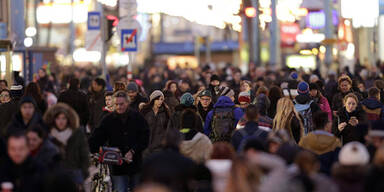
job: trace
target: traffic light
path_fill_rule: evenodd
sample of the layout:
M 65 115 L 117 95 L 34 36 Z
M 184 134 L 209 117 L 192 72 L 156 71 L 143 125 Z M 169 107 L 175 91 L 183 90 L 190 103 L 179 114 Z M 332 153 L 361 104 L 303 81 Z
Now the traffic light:
M 256 8 L 252 7 L 248 7 L 246 8 L 245 9 L 245 15 L 250 18 L 252 18 L 256 17 L 257 12 L 256 14 Z
M 106 38 L 107 36 L 106 41 L 109 41 L 113 35 L 114 33 L 113 29 L 115 28 L 113 27 L 116 27 L 119 21 L 119 19 L 115 16 L 111 15 L 107 15 L 106 17 L 107 19 L 107 23 Z

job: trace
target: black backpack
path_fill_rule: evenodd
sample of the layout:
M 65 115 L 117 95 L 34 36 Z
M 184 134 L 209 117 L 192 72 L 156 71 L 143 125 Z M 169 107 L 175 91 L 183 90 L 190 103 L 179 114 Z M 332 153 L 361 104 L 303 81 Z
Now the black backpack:
M 214 142 L 225 141 L 230 142 L 231 140 L 232 135 L 235 129 L 234 121 L 235 122 L 234 108 L 233 107 L 231 108 L 215 108 L 213 112 L 212 127 L 212 131 L 210 135 L 210 139 Z

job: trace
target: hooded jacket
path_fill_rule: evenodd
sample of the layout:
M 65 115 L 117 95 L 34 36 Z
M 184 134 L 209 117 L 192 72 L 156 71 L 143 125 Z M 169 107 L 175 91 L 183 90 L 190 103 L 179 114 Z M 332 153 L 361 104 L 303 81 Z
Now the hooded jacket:
M 214 109 L 219 108 L 233 108 L 234 116 L 235 120 L 234 125 L 235 128 L 238 122 L 243 116 L 243 112 L 241 108 L 237 108 L 236 109 L 235 104 L 229 97 L 225 96 L 221 96 L 215 104 L 214 107 Z M 204 133 L 208 136 L 209 136 L 212 130 L 211 124 L 213 119 L 214 114 L 214 110 L 211 110 L 208 114 L 205 122 L 204 129 Z
M 207 136 L 199 132 L 195 134 L 195 136 L 190 140 L 185 140 L 181 142 L 180 147 L 180 152 L 187 157 L 191 158 L 193 160 L 197 163 L 202 163 L 209 159 L 210 156 L 213 148 L 212 144 L 210 140 Z
M 80 118 L 81 124 L 82 125 L 86 125 L 89 119 L 89 110 L 87 98 L 85 94 L 77 89 L 78 88 L 71 88 L 61 93 L 58 99 L 58 102 L 62 102 L 67 104 L 73 108 L 78 114 Z
M 379 120 L 384 118 L 383 114 L 384 110 L 384 105 L 379 101 L 375 98 L 367 98 L 361 102 L 363 110 L 366 112 L 367 118 L 369 120 Z
M 309 95 L 299 95 L 295 97 L 295 104 L 298 104 L 298 106 L 301 106 L 308 105 L 312 100 Z M 317 103 L 313 102 L 310 104 L 311 110 L 311 112 L 314 113 L 320 110 L 319 105 L 318 107 Z M 297 105 L 295 105 L 296 108 Z
M 195 130 L 199 132 L 202 132 L 203 130 L 202 122 L 201 118 L 197 114 L 197 110 L 195 106 L 186 106 L 182 104 L 179 105 L 175 107 L 175 111 L 171 117 L 168 123 L 167 129 L 171 130 L 176 131 L 178 132 L 180 129 L 187 128 L 187 127 L 183 127 L 183 123 L 184 125 L 185 126 L 187 124 L 192 124 L 195 126 L 193 127 L 188 126 L 188 129 L 189 128 Z M 195 114 L 195 118 L 193 119 L 183 119 L 183 113 L 185 110 L 189 110 L 189 111 L 194 113 Z

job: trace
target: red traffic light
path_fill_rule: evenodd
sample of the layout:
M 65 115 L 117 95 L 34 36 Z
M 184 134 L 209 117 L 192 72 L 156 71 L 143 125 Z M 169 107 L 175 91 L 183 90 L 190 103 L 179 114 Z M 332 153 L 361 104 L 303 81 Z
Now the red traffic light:
M 256 9 L 253 7 L 248 7 L 246 8 L 245 9 L 245 14 L 247 17 L 251 17 L 252 18 L 256 17 Z

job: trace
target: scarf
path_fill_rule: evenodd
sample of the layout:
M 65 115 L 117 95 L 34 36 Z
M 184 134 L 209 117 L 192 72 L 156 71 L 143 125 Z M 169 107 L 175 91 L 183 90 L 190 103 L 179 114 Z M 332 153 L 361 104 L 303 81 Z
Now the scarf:
M 71 136 L 73 131 L 71 130 L 73 129 L 68 128 L 63 131 L 59 131 L 55 128 L 53 128 L 50 133 L 52 136 L 53 137 L 63 144 L 66 145 L 67 145 L 68 140 Z

